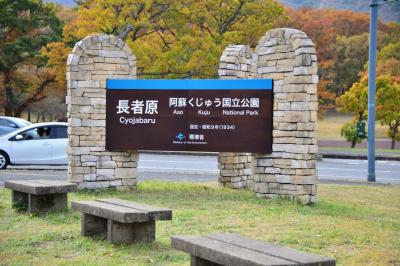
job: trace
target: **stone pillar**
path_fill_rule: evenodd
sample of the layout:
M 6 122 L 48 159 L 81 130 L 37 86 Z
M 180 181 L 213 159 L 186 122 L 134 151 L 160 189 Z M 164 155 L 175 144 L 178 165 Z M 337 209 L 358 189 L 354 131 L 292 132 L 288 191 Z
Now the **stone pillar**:
M 219 183 L 226 187 L 235 188 L 246 188 L 252 186 L 251 171 L 251 153 L 219 153 L 218 160 L 220 172 Z M 252 60 L 253 54 L 250 48 L 245 45 L 229 45 L 224 51 L 220 59 L 220 63 L 218 72 L 220 79 L 249 79 L 253 77 L 253 73 L 255 70 L 253 65 L 252 67 Z
M 317 72 L 317 62 L 316 51 L 312 42 L 305 33 L 294 29 L 281 28 L 268 31 L 260 41 L 255 51 L 258 78 L 272 78 L 274 82 L 273 147 L 273 154 L 253 154 L 252 168 L 254 185 L 253 189 L 258 196 L 270 198 L 280 195 L 298 199 L 304 203 L 309 203 L 315 201 L 317 176 L 316 170 L 317 144 L 316 132 L 317 126 L 317 111 L 318 107 L 317 90 L 318 77 Z
M 85 38 L 76 44 L 72 52 L 68 57 L 67 68 L 67 94 L 66 101 L 68 105 L 68 176 L 70 181 L 78 184 L 78 188 L 86 188 L 90 189 L 112 187 L 122 188 L 131 186 L 136 184 L 138 155 L 137 151 L 111 152 L 106 150 L 105 145 L 106 93 L 106 79 L 136 79 L 136 59 L 127 44 L 122 40 L 114 36 L 104 35 L 94 35 Z

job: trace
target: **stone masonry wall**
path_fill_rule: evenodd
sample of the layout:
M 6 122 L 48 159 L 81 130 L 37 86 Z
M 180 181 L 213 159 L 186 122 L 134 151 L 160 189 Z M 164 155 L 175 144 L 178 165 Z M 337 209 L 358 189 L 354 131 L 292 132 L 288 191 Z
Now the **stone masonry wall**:
M 316 51 L 312 42 L 303 31 L 292 29 L 283 28 L 270 30 L 260 41 L 255 51 L 256 56 L 257 74 L 258 78 L 272 78 L 274 82 L 273 147 L 273 154 L 253 154 L 253 170 L 254 190 L 257 195 L 270 198 L 279 195 L 294 197 L 305 203 L 315 202 L 317 175 L 316 171 L 317 145 L 316 131 L 317 127 L 317 111 L 318 107 L 317 88 L 318 79 Z
M 72 52 L 68 57 L 67 66 L 67 84 L 68 90 L 66 100 L 68 107 L 68 156 L 69 160 L 68 175 L 70 181 L 78 184 L 79 188 L 86 188 L 90 189 L 112 187 L 125 188 L 136 184 L 138 155 L 137 151 L 125 152 L 110 152 L 105 149 L 106 93 L 106 78 L 120 79 L 136 78 L 136 59 L 127 44 L 122 40 L 114 36 L 102 35 L 94 35 L 85 38 L 76 44 Z
M 281 28 L 269 31 L 259 42 L 253 55 L 250 48 L 242 45 L 231 45 L 227 47 L 222 56 L 219 72 L 221 78 L 270 78 L 274 79 L 273 150 L 272 154 L 254 154 L 251 160 L 243 160 L 252 163 L 252 178 L 245 183 L 253 183 L 253 191 L 260 197 L 272 198 L 278 195 L 298 199 L 304 203 L 309 203 L 316 200 L 316 184 L 317 180 L 316 166 L 317 148 L 316 129 L 318 104 L 317 93 L 317 85 L 318 81 L 316 52 L 312 42 L 305 33 L 294 29 Z M 219 155 L 221 174 L 220 181 L 225 185 L 238 188 L 244 187 L 240 170 L 243 165 L 238 154 L 231 153 Z M 228 171 L 223 171 L 228 168 L 234 170 Z
M 225 152 L 223 153 L 219 153 L 218 160 L 218 167 L 220 170 L 220 176 L 218 180 L 220 184 L 227 187 L 234 188 L 245 188 L 252 187 L 251 168 L 251 153 L 229 153 Z M 229 45 L 224 51 L 220 59 L 220 63 L 218 72 L 220 79 L 247 79 L 251 78 L 255 69 L 252 65 L 253 58 L 253 54 L 250 48 L 245 45 Z

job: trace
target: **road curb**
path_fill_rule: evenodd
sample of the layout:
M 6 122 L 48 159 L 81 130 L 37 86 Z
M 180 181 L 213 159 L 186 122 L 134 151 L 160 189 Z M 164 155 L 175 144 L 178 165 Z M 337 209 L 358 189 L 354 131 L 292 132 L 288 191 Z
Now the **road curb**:
M 220 153 L 216 152 L 200 152 L 182 151 L 166 151 L 148 150 L 139 150 L 139 154 L 153 154 L 172 155 L 183 155 L 202 156 L 216 156 Z
M 355 154 L 356 155 L 344 154 L 326 153 L 327 154 L 321 153 L 319 154 L 324 158 L 343 159 L 350 159 L 367 160 L 368 158 L 368 156 L 367 155 L 363 155 Z M 376 155 L 375 158 L 375 160 L 394 161 L 400 161 L 400 157 L 388 156 Z
M 149 151 L 145 150 L 147 151 L 139 151 L 139 153 L 146 154 L 151 154 L 172 155 L 182 155 L 203 156 L 216 156 L 220 153 L 216 152 L 195 152 L 173 151 Z M 326 153 L 322 152 L 317 155 L 322 157 L 323 158 L 345 159 L 352 159 L 367 160 L 367 155 L 356 154 L 352 154 L 330 153 Z M 376 160 L 377 160 L 400 161 L 400 157 L 391 156 L 377 155 L 376 156 Z
M 365 186 L 378 186 L 382 187 L 383 186 L 388 187 L 393 186 L 397 186 L 397 184 L 388 183 L 380 182 L 381 181 L 373 182 L 361 181 L 345 180 L 341 180 L 323 179 L 319 179 L 318 183 L 320 184 L 339 185 L 346 185 Z

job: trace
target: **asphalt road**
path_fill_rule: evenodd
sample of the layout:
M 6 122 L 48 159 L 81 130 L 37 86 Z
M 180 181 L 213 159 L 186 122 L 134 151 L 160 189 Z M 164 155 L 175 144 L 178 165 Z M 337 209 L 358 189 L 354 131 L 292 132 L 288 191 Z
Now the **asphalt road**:
M 139 162 L 139 180 L 152 179 L 160 179 L 178 181 L 195 181 L 200 182 L 209 181 L 214 182 L 218 179 L 217 156 L 174 155 L 146 154 L 141 154 Z M 327 181 L 339 182 L 348 181 L 366 181 L 367 171 L 367 160 L 332 159 L 325 159 L 317 163 L 318 175 L 322 182 Z M 63 165 L 58 167 L 52 167 L 52 170 L 39 170 L 46 167 L 28 167 L 31 169 L 26 169 L 26 167 L 13 167 L 9 169 L 0 171 L 0 186 L 2 186 L 5 180 L 28 179 L 33 179 L 37 178 L 67 180 L 67 173 Z M 380 183 L 385 183 L 400 184 L 400 161 L 376 161 L 376 181 Z
M 207 156 L 167 155 L 145 154 L 141 154 L 139 164 L 139 168 L 144 177 L 146 172 L 170 173 L 189 174 L 198 174 L 203 175 L 206 173 L 217 178 L 218 174 L 217 161 L 217 156 Z M 365 181 L 367 178 L 367 169 L 368 165 L 366 160 L 332 159 L 325 159 L 317 162 L 318 175 L 320 180 L 353 181 Z M 400 184 L 400 161 L 376 161 L 376 181 L 383 183 L 393 183 Z M 215 179 L 210 178 L 210 181 L 214 181 Z

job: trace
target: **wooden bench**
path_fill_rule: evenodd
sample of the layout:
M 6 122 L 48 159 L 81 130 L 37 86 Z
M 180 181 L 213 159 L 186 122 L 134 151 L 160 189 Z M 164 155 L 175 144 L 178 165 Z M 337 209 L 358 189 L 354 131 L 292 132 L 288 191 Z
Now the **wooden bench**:
M 124 200 L 116 199 L 98 199 L 93 201 L 88 201 L 72 202 L 72 209 L 82 212 L 81 219 L 81 234 L 84 236 L 105 235 L 110 243 L 122 243 L 145 242 L 150 242 L 155 240 L 155 220 L 172 220 L 172 209 L 161 208 Z
M 206 266 L 227 265 L 232 266 L 236 265 L 240 266 L 267 265 L 335 265 L 335 260 L 317 255 L 298 251 L 294 249 L 280 246 L 265 242 L 251 239 L 235 234 L 212 234 L 205 236 L 173 236 L 171 240 L 172 247 L 191 254 L 191 266 Z
M 67 209 L 67 193 L 76 191 L 77 187 L 76 184 L 61 181 L 51 180 L 41 180 L 5 181 L 5 187 L 12 190 L 12 201 L 13 207 L 21 208 L 32 214 L 44 214 L 50 211 L 61 211 Z

